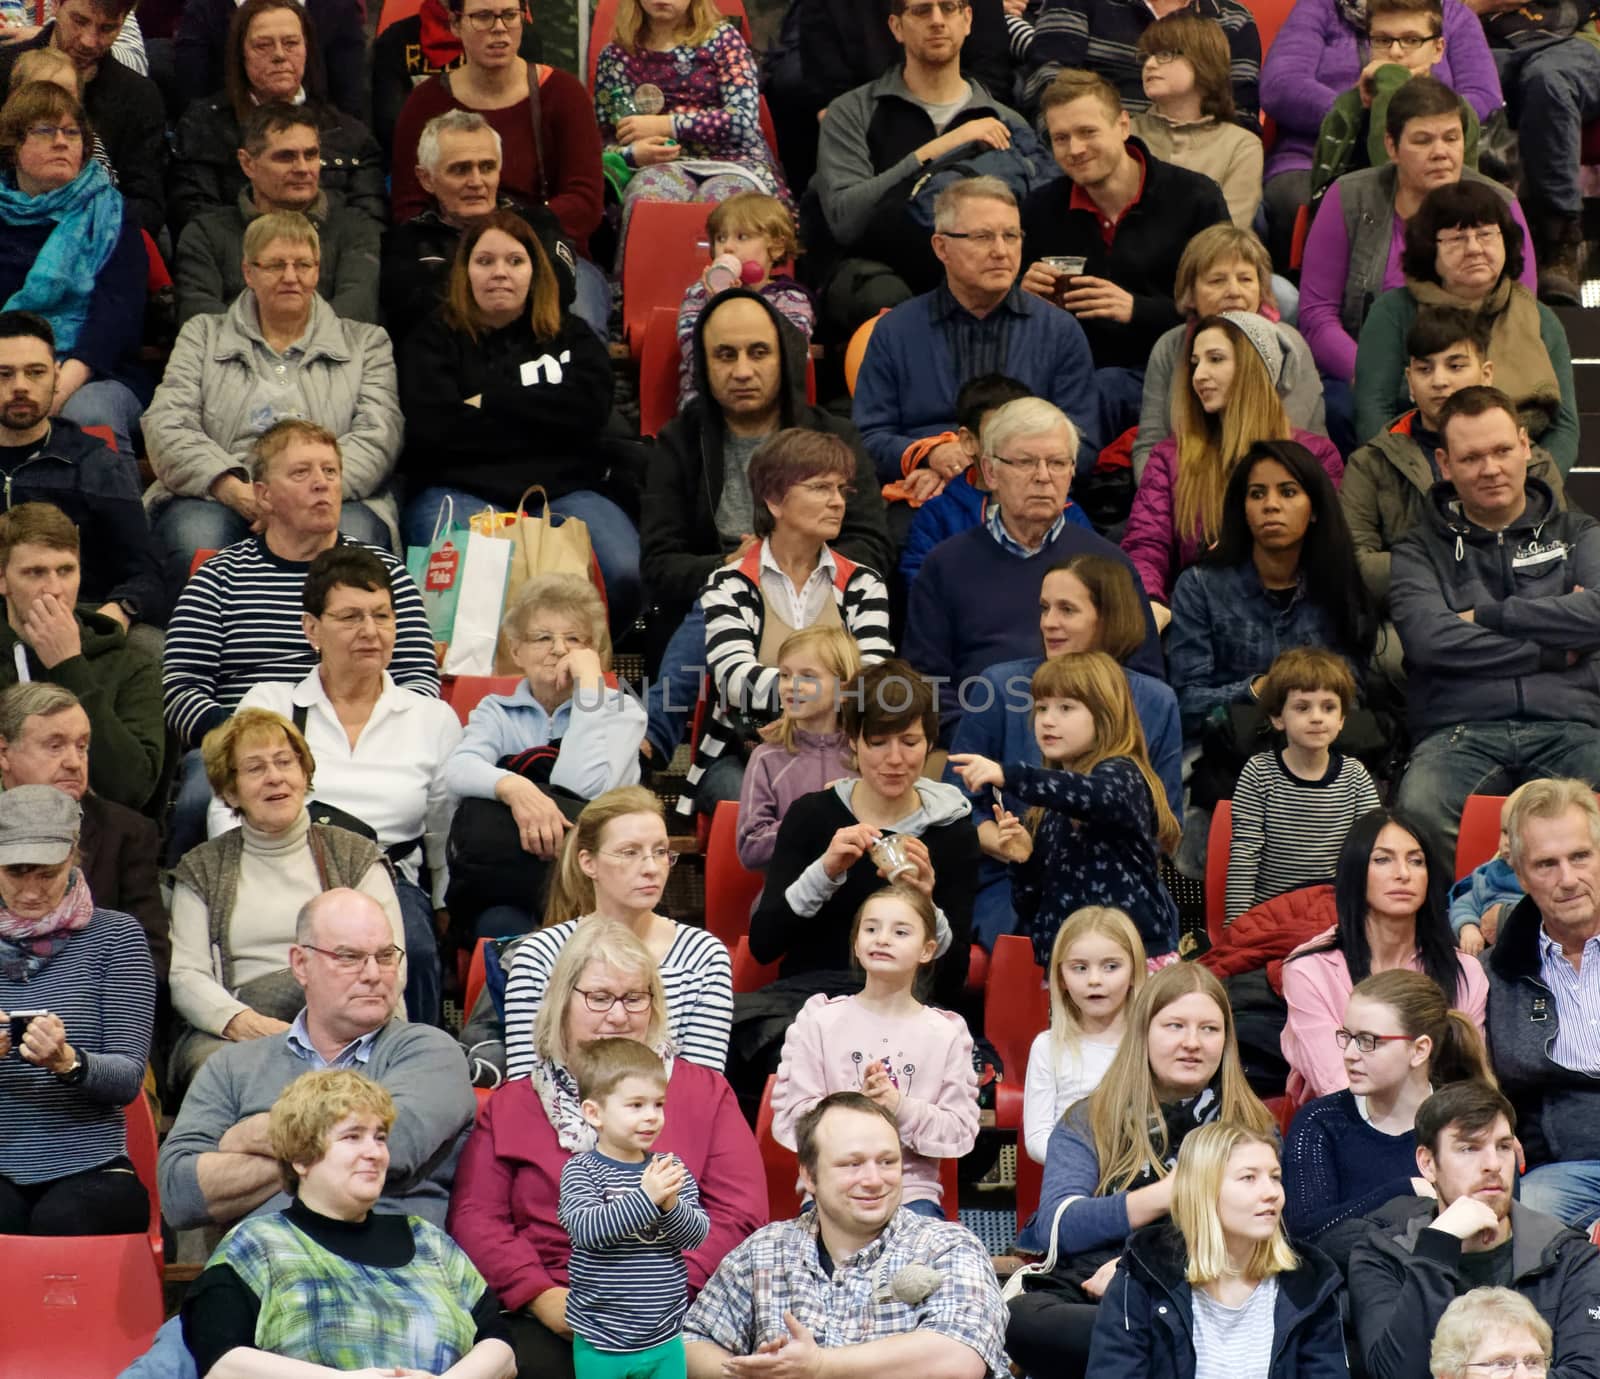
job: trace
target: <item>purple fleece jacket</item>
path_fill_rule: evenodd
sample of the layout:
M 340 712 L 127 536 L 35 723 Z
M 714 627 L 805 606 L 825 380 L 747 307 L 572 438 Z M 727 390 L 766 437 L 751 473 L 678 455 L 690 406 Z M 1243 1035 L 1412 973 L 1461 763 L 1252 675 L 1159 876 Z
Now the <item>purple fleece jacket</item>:
M 1341 17 L 1335 0 L 1296 0 L 1266 55 L 1261 72 L 1261 105 L 1277 126 L 1276 139 L 1268 151 L 1263 172 L 1266 180 L 1287 171 L 1310 169 L 1319 128 L 1339 95 L 1355 86 L 1363 67 L 1357 34 Z M 1498 74 L 1480 21 L 1461 0 L 1443 0 L 1445 53 L 1432 74 L 1468 101 L 1481 122 L 1504 104 Z
M 1189 532 L 1174 542 L 1174 506 L 1177 471 L 1177 439 L 1169 436 L 1152 451 L 1133 503 L 1121 547 L 1136 568 L 1150 602 L 1169 605 L 1178 574 L 1196 561 L 1199 554 L 1199 532 Z M 1326 471 L 1337 489 L 1345 466 L 1336 448 L 1328 438 L 1295 428 L 1291 438 L 1309 450 Z

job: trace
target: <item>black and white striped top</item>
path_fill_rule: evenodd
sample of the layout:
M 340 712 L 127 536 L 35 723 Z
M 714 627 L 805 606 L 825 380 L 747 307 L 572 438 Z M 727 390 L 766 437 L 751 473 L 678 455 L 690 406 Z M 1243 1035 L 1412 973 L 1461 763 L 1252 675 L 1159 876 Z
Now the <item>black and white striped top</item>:
M 704 929 L 679 924 L 673 942 L 658 965 L 667 1003 L 668 1029 L 679 1056 L 722 1073 L 726 1064 L 733 1011 L 730 956 L 722 941 Z M 518 945 L 508 974 L 505 997 L 506 1078 L 528 1077 L 533 1063 L 533 1025 L 561 950 L 581 920 L 571 920 L 533 933 Z
M 232 544 L 205 562 L 185 585 L 168 626 L 162 664 L 165 720 L 186 748 L 197 746 L 207 731 L 226 720 L 253 685 L 278 681 L 299 683 L 318 663 L 302 627 L 302 591 L 309 563 L 282 559 L 270 551 L 261 535 Z M 439 682 L 433 639 L 418 590 L 407 571 L 388 551 L 370 546 L 391 572 L 397 635 L 389 671 L 396 684 L 437 698 Z M 357 544 L 340 535 L 340 544 Z
M 151 1042 L 155 1001 L 155 979 L 147 940 L 137 921 L 122 912 L 95 909 L 87 926 L 70 936 L 37 973 L 19 982 L 0 973 L 0 1011 L 50 1011 L 61 1019 L 68 1043 L 87 1067 L 84 1081 L 76 1087 L 13 1053 L 0 1060 L 0 1177 L 21 1185 L 43 1183 L 95 1168 L 127 1152 L 123 1109 L 141 1090 Z
M 642 1188 L 641 1178 L 648 1159 L 635 1164 L 617 1161 L 594 1150 L 571 1157 L 561 1172 L 558 1214 L 572 1241 L 566 1319 L 572 1330 L 597 1350 L 612 1352 L 640 1351 L 663 1343 L 679 1333 L 687 1307 L 687 1273 L 682 1251 L 698 1248 L 709 1233 L 709 1216 L 700 1205 L 697 1183 L 688 1171 L 674 1209 L 664 1214 Z

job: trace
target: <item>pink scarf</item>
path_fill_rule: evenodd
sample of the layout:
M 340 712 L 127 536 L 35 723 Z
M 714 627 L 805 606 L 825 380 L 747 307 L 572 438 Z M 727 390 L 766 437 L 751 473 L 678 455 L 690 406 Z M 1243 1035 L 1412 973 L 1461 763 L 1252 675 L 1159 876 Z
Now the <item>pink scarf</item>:
M 36 919 L 19 916 L 0 904 L 0 970 L 11 980 L 25 980 L 38 972 L 73 934 L 87 927 L 94 910 L 94 903 L 81 869 L 74 867 L 62 899 L 52 911 Z

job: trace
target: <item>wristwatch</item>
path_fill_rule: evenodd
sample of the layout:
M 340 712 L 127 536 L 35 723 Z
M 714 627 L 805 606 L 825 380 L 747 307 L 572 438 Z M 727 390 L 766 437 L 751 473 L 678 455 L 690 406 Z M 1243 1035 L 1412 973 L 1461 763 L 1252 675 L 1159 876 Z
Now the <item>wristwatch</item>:
M 87 1074 L 87 1065 L 74 1047 L 72 1065 L 64 1071 L 56 1074 L 59 1079 L 67 1085 L 76 1086 L 80 1085 L 85 1081 Z

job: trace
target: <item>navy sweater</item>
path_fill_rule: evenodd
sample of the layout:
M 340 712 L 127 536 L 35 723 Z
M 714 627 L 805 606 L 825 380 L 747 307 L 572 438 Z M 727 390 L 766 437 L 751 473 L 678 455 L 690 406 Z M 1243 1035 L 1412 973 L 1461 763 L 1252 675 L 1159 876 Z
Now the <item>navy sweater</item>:
M 1294 1238 L 1312 1240 L 1347 1219 L 1366 1216 L 1393 1198 L 1413 1193 L 1412 1178 L 1417 1175 L 1414 1132 L 1395 1136 L 1377 1130 L 1362 1118 L 1353 1093 L 1347 1089 L 1310 1101 L 1297 1112 L 1285 1143 L 1283 1156 L 1287 1225 Z
M 1021 931 L 1031 939 L 1039 965 L 1048 968 L 1053 941 L 1062 922 L 1077 909 L 1091 904 L 1121 908 L 1134 921 L 1150 957 L 1171 952 L 1178 946 L 1178 917 L 1175 902 L 1161 881 L 1157 864 L 1156 813 L 1151 791 L 1133 760 L 1114 756 L 1097 764 L 1088 774 L 1010 762 L 1005 765 L 1006 788 L 1028 806 L 1044 807 L 1029 861 L 1011 866 L 1013 901 Z

